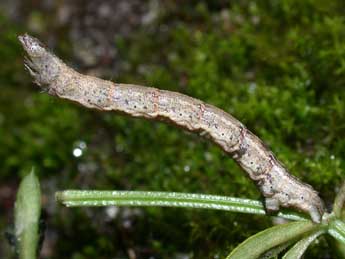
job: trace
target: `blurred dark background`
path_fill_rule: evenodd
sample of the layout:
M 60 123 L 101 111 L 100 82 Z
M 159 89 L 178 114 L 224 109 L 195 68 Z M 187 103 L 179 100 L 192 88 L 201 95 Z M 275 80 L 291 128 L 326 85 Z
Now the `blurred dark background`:
M 259 192 L 234 162 L 222 153 L 218 148 L 199 137 L 164 124 L 89 110 L 41 93 L 23 67 L 23 52 L 16 37 L 20 34 L 27 32 L 39 38 L 69 64 L 81 72 L 124 83 L 134 83 L 181 92 L 213 104 L 234 115 L 265 141 L 294 174 L 315 187 L 330 206 L 342 180 L 344 170 L 345 134 L 345 32 L 344 1 L 296 0 L 231 1 L 113 0 L 92 1 L 14 0 L 0 0 L 0 227 L 1 233 L 0 258 L 14 258 L 13 251 L 4 239 L 4 231 L 12 232 L 14 198 L 19 181 L 33 166 L 41 181 L 46 228 L 41 258 L 184 258 L 223 258 L 238 244 L 246 238 L 272 224 L 270 218 L 217 211 L 191 210 L 168 208 L 114 208 L 73 209 L 63 207 L 54 201 L 54 191 L 66 189 L 135 190 L 170 191 L 204 193 L 253 198 L 260 198 Z M 335 254 L 329 247 L 328 240 L 322 239 L 308 250 L 306 258 L 334 258 Z

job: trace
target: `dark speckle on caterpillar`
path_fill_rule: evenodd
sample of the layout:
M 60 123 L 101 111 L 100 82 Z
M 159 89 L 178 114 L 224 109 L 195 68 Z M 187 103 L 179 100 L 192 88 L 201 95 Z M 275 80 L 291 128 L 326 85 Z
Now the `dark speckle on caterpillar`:
M 265 199 L 265 206 L 268 211 L 277 211 L 281 207 L 292 207 L 304 212 L 309 213 L 313 221 L 319 223 L 324 212 L 323 203 L 318 194 L 312 187 L 301 182 L 290 174 L 287 170 L 274 156 L 271 151 L 267 149 L 263 143 L 241 123 L 236 119 L 218 108 L 191 97 L 178 93 L 149 87 L 127 84 L 120 84 L 81 74 L 69 67 L 53 54 L 46 49 L 38 40 L 26 34 L 18 37 L 27 55 L 25 65 L 37 84 L 46 90 L 49 94 L 76 102 L 84 106 L 105 111 L 115 111 L 127 114 L 131 116 L 157 120 L 168 121 L 189 131 L 206 133 L 210 138 L 214 142 L 230 155 L 257 185 Z

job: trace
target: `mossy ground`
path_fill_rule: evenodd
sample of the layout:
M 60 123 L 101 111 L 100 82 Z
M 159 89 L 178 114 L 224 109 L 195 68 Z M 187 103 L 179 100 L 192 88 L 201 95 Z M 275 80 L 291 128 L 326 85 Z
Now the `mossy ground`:
M 51 258 L 93 258 L 126 257 L 129 249 L 133 249 L 144 258 L 177 258 L 177 254 L 189 254 L 194 258 L 222 258 L 248 236 L 271 225 L 270 218 L 222 212 L 160 208 L 121 210 L 115 219 L 109 220 L 104 209 L 67 209 L 55 205 L 52 196 L 54 191 L 71 188 L 148 190 L 205 193 L 254 198 L 260 198 L 259 193 L 236 164 L 215 146 L 195 135 L 187 133 L 168 125 L 88 110 L 40 93 L 23 69 L 22 52 L 15 36 L 26 30 L 23 25 L 15 26 L 1 16 L 0 21 L 0 152 L 1 170 L 0 179 L 2 187 L 16 180 L 33 166 L 40 176 L 44 190 L 48 229 L 57 235 Z M 257 2 L 245 1 L 229 4 L 224 3 L 212 4 L 205 1 L 193 1 L 177 4 L 167 1 L 166 7 L 148 30 L 139 31 L 128 40 L 118 40 L 113 44 L 118 47 L 122 59 L 128 64 L 116 81 L 141 84 L 181 92 L 215 105 L 234 115 L 267 144 L 292 173 L 318 190 L 329 206 L 343 178 L 345 143 L 345 90 L 345 19 L 343 15 L 343 1 L 280 1 L 266 0 Z M 326 248 L 326 241 L 321 238 L 321 243 L 307 251 L 310 258 L 323 258 L 332 252 Z M 80 147 L 80 143 L 87 143 L 81 157 L 73 157 L 73 149 Z M 57 51 L 67 56 L 66 42 Z M 1 226 L 10 223 L 8 219 L 1 218 Z M 1 210 L 9 209 L 2 205 Z

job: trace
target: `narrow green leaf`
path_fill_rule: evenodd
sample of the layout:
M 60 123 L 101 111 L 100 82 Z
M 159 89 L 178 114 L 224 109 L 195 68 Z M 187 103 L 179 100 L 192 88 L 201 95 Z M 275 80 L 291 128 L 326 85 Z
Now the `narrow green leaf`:
M 311 221 L 299 221 L 275 226 L 260 232 L 250 237 L 243 242 L 233 250 L 227 258 L 228 259 L 252 259 L 259 258 L 262 254 L 271 249 L 286 242 L 288 242 L 310 231 L 321 229 L 322 225 L 312 223 Z
M 37 247 L 39 239 L 39 221 L 41 209 L 41 197 L 39 181 L 32 170 L 21 182 L 17 194 L 15 205 L 15 234 L 17 241 L 17 247 L 19 254 L 19 259 L 32 259 L 37 258 Z
M 286 242 L 271 249 L 266 252 L 262 255 L 261 254 L 260 259 L 269 259 L 278 258 L 278 255 L 284 250 L 295 242 L 295 240 L 290 240 L 292 241 Z
M 345 182 L 344 182 L 339 190 L 339 191 L 335 199 L 333 207 L 333 211 L 336 217 L 341 217 L 342 211 L 343 206 L 345 201 Z
M 162 206 L 173 207 L 196 208 L 222 210 L 235 212 L 266 215 L 266 213 L 262 204 L 260 201 L 222 196 L 198 194 L 167 192 L 156 192 L 134 191 L 87 191 L 68 190 L 56 193 L 56 199 L 64 204 L 64 205 L 73 207 L 78 206 L 107 206 L 111 205 L 122 206 Z M 305 215 L 286 210 L 283 212 L 279 212 L 276 216 L 292 220 L 306 220 Z
M 325 230 L 319 230 L 317 231 L 312 233 L 298 242 L 284 255 L 283 259 L 297 259 L 301 258 L 311 243 L 319 236 L 324 233 L 325 233 Z
M 339 220 L 334 220 L 329 224 L 328 233 L 340 242 L 344 244 L 345 244 L 345 224 L 343 221 Z

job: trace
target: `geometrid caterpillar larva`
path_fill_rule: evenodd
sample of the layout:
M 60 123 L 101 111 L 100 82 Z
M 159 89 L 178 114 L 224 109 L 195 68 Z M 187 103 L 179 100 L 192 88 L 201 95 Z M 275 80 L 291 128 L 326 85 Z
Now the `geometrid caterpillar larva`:
M 290 207 L 309 213 L 314 222 L 320 222 L 324 211 L 323 203 L 318 194 L 313 188 L 290 175 L 284 167 L 253 133 L 249 131 L 243 124 L 227 113 L 213 106 L 188 96 L 170 91 L 160 90 L 155 88 L 126 84 L 117 84 L 94 77 L 83 75 L 70 68 L 54 55 L 47 50 L 38 40 L 28 35 L 22 35 L 19 39 L 28 55 L 25 65 L 37 84 L 46 89 L 49 94 L 74 101 L 86 107 L 107 111 L 116 111 L 137 117 L 142 117 L 149 119 L 168 121 L 187 130 L 197 132 L 205 132 L 210 138 L 214 142 L 230 155 L 257 185 L 265 199 L 266 210 L 277 211 L 279 206 Z

